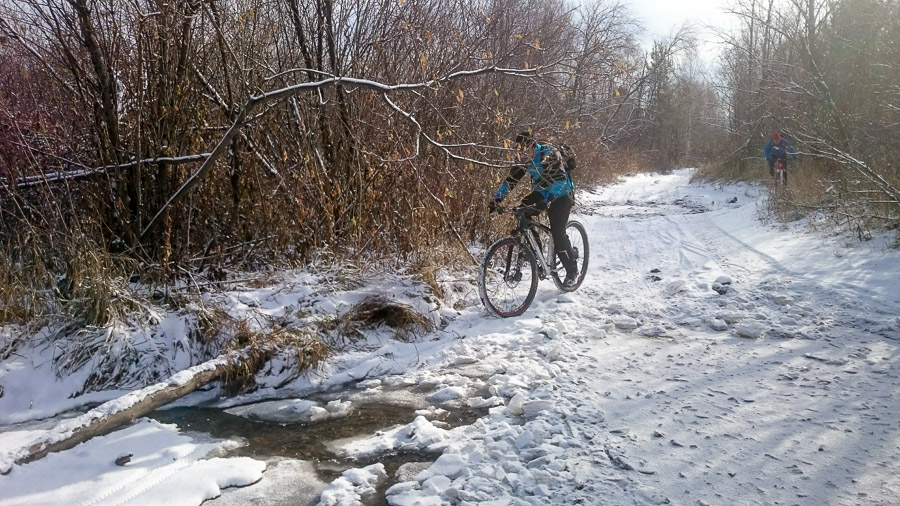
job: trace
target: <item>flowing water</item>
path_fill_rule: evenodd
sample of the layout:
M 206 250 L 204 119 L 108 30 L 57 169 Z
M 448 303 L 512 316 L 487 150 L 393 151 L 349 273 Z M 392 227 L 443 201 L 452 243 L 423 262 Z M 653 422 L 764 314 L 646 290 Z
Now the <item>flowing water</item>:
M 379 455 L 367 460 L 346 460 L 329 449 L 329 443 L 352 437 L 363 437 L 412 422 L 416 416 L 415 412 L 423 403 L 408 400 L 421 397 L 421 393 L 410 390 L 402 393 L 406 400 L 401 403 L 387 403 L 382 396 L 368 403 L 356 393 L 349 416 L 312 423 L 294 422 L 288 423 L 259 420 L 231 414 L 221 409 L 197 407 L 185 407 L 157 410 L 148 416 L 161 422 L 177 425 L 182 432 L 207 434 L 218 439 L 230 439 L 239 438 L 246 441 L 246 445 L 229 452 L 229 456 L 247 456 L 262 460 L 278 458 L 296 459 L 311 463 L 322 482 L 329 483 L 351 468 L 360 468 L 378 462 L 383 463 L 389 478 L 379 489 L 376 497 L 366 504 L 374 505 L 387 504 L 384 500 L 384 491 L 396 482 L 396 472 L 401 465 L 412 462 L 432 462 L 438 455 L 423 452 Z M 458 407 L 447 407 L 447 414 L 440 419 L 450 428 L 470 424 L 487 413 L 487 409 Z

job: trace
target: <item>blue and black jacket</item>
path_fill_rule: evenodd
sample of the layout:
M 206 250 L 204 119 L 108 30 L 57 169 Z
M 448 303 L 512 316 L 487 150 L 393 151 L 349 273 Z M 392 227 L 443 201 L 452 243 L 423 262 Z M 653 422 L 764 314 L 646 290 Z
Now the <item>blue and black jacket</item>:
M 764 155 L 767 162 L 772 163 L 773 160 L 779 158 L 785 159 L 789 156 L 796 160 L 797 158 L 797 153 L 787 139 L 782 136 L 778 142 L 774 142 L 770 139 L 766 144 L 764 150 Z
M 555 147 L 545 143 L 535 143 L 535 151 L 531 160 L 526 165 L 518 165 L 511 168 L 510 173 L 497 191 L 494 197 L 496 201 L 502 200 L 523 177 L 527 174 L 532 178 L 533 191 L 540 194 L 546 203 L 570 194 L 575 190 L 571 177 L 566 172 L 555 153 Z

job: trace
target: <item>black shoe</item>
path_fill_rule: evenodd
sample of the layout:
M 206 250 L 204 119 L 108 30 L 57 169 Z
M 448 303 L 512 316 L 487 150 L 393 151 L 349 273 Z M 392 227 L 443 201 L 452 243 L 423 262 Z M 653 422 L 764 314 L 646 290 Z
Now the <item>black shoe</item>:
M 564 280 L 563 282 L 563 286 L 569 288 L 574 287 L 577 283 L 577 275 L 567 275 Z

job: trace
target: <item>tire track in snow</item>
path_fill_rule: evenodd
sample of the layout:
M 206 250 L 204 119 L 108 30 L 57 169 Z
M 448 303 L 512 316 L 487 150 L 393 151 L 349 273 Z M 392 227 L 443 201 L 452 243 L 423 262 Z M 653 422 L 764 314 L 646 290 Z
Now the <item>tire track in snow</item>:
M 209 445 L 194 447 L 187 445 L 183 448 L 176 447 L 165 451 L 164 457 L 172 458 L 170 462 L 150 463 L 150 466 L 143 467 L 127 479 L 119 482 L 114 486 L 100 491 L 97 496 L 90 501 L 83 504 L 83 506 L 95 506 L 107 504 L 115 504 L 120 505 L 127 504 L 142 494 L 170 478 L 180 471 L 190 466 L 210 451 Z M 196 458 L 190 459 L 193 455 Z
M 630 208 L 628 218 L 597 218 L 614 249 L 602 248 L 615 270 L 605 275 L 604 283 L 621 282 L 620 298 L 647 299 L 634 305 L 649 306 L 670 303 L 686 316 L 729 311 L 783 333 L 763 334 L 764 339 L 742 339 L 731 333 L 717 333 L 704 328 L 688 329 L 686 337 L 672 345 L 656 340 L 639 339 L 634 330 L 612 330 L 606 340 L 594 341 L 574 337 L 578 358 L 575 383 L 601 385 L 609 391 L 578 391 L 588 405 L 608 420 L 591 442 L 606 449 L 610 460 L 620 458 L 624 472 L 647 466 L 643 482 L 670 491 L 672 500 L 681 489 L 688 493 L 694 481 L 712 494 L 682 496 L 686 503 L 740 498 L 748 504 L 800 501 L 849 504 L 868 496 L 855 493 L 865 490 L 880 499 L 898 481 L 877 482 L 868 478 L 865 468 L 897 469 L 898 464 L 888 457 L 898 432 L 892 413 L 898 377 L 890 346 L 865 327 L 877 322 L 865 316 L 879 310 L 862 309 L 836 290 L 794 270 L 723 229 L 707 215 L 652 217 Z M 738 273 L 738 284 L 725 296 L 695 291 L 667 299 L 632 274 L 643 273 L 640 257 L 659 263 L 665 275 L 688 276 Z M 723 453 L 715 441 L 727 441 L 722 445 L 734 448 L 735 454 Z M 873 473 L 875 479 L 886 476 L 884 470 Z M 613 215 L 596 208 L 595 216 Z M 633 243 L 645 249 L 635 254 Z M 627 204 L 635 206 L 633 191 Z M 797 320 L 784 328 L 781 323 Z
M 695 228 L 697 232 L 704 236 L 703 239 L 709 250 L 715 252 L 719 249 L 717 245 L 720 239 L 726 239 L 739 246 L 737 250 L 745 253 L 749 253 L 764 264 L 768 266 L 770 270 L 778 274 L 796 277 L 802 277 L 799 273 L 793 271 L 783 265 L 776 259 L 739 239 L 717 224 L 707 216 L 703 215 L 697 215 L 707 226 Z M 724 265 L 741 269 L 746 273 L 758 273 L 758 269 L 751 269 L 743 264 L 734 262 L 729 260 L 725 253 L 718 253 L 719 261 Z
M 872 301 L 864 305 L 860 304 L 845 291 L 822 284 L 804 273 L 790 269 L 771 256 L 736 237 L 707 216 L 699 216 L 707 226 L 697 228 L 698 233 L 702 236 L 710 251 L 715 254 L 719 262 L 743 273 L 747 281 L 746 286 L 763 298 L 770 298 L 785 290 L 785 285 L 790 285 L 790 290 L 806 299 L 806 310 L 810 312 L 820 312 L 820 316 L 834 318 L 833 324 L 857 328 L 877 328 L 884 316 L 895 314 L 896 306 L 891 306 L 889 301 L 878 302 Z M 894 340 L 898 338 L 882 331 L 875 334 Z M 731 243 L 735 248 L 722 250 L 723 240 Z M 740 255 L 741 261 L 729 260 Z M 759 269 L 759 265 L 767 266 L 767 270 Z M 827 323 L 827 319 L 820 319 L 820 323 Z M 861 287 L 850 287 L 857 290 Z

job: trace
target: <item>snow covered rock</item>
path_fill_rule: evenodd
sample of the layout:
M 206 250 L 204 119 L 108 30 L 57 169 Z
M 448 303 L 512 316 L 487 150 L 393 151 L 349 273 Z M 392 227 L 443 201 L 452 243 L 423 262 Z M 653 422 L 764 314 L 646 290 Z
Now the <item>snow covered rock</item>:
M 359 382 L 358 387 L 362 389 L 372 389 L 381 387 L 382 383 L 381 379 L 370 379 L 364 380 Z
M 401 375 L 397 375 L 393 376 L 390 376 L 383 379 L 383 383 L 385 386 L 394 388 L 407 386 L 416 385 L 417 383 L 416 379 L 412 377 Z
M 333 400 L 323 407 L 314 401 L 298 399 L 268 401 L 226 409 L 227 413 L 252 419 L 281 423 L 304 422 L 318 422 L 333 418 L 347 416 L 350 412 L 352 405 L 350 401 Z
M 728 324 L 725 320 L 718 318 L 711 318 L 708 323 L 710 327 L 714 330 L 719 331 L 724 331 L 728 329 Z
M 346 471 L 326 488 L 321 495 L 318 506 L 340 506 L 361 504 L 363 499 L 369 498 L 375 494 L 377 486 L 388 478 L 382 463 L 377 463 L 361 469 L 350 469 Z
M 773 302 L 780 306 L 788 306 L 793 304 L 795 300 L 791 297 L 786 295 L 777 295 L 772 297 Z
M 612 318 L 616 328 L 623 330 L 633 330 L 639 326 L 639 322 L 635 319 L 629 316 L 623 315 Z
M 415 476 L 432 466 L 432 462 L 410 462 L 401 465 L 395 473 L 394 477 L 399 482 L 411 481 Z
M 331 446 L 335 446 L 334 451 L 346 458 L 357 459 L 397 450 L 410 451 L 425 449 L 443 443 L 448 437 L 448 431 L 438 427 L 423 416 L 419 415 L 410 424 L 404 425 L 388 431 L 380 431 L 369 438 L 350 438 L 346 440 L 337 441 Z
M 762 323 L 755 321 L 742 321 L 735 325 L 734 329 L 738 336 L 749 338 L 760 338 L 765 327 Z
M 680 292 L 684 290 L 686 285 L 686 281 L 682 280 L 675 280 L 668 283 L 665 288 L 666 292 L 671 294 L 675 294 Z
M 495 406 L 502 405 L 503 401 L 499 397 L 493 396 L 489 398 L 476 397 L 470 398 L 467 402 L 470 407 L 475 408 L 493 407 Z
M 352 403 L 349 401 L 334 400 L 327 403 L 325 407 L 326 410 L 333 415 L 338 416 L 343 416 L 349 413 L 349 412 L 352 407 Z
M 544 411 L 551 410 L 553 405 L 549 400 L 531 400 L 524 403 L 522 407 L 524 416 L 532 418 Z
M 314 423 L 328 419 L 330 416 L 329 412 L 324 408 L 317 406 L 311 406 L 307 411 L 304 417 L 309 419 L 307 420 Z
M 746 318 L 747 316 L 746 314 L 738 312 L 725 312 L 717 315 L 717 318 L 723 320 L 729 324 L 734 324 Z
M 714 283 L 717 283 L 723 285 L 729 285 L 733 284 L 733 280 L 730 276 L 724 275 L 720 275 L 722 276 L 717 277 Z
M 798 324 L 797 320 L 791 317 L 787 316 L 782 316 L 779 321 L 780 325 L 790 326 L 794 326 L 798 325 Z
M 444 403 L 464 399 L 467 395 L 466 388 L 457 386 L 453 386 L 444 388 L 428 396 L 427 401 L 435 403 Z
M 414 478 L 423 482 L 438 476 L 453 480 L 467 472 L 469 461 L 463 456 L 458 454 L 448 453 L 444 453 L 429 467 Z
M 563 355 L 565 351 L 562 347 L 557 345 L 558 346 L 552 346 L 540 347 L 537 351 L 549 361 L 551 362 L 559 360 Z
M 655 324 L 642 328 L 638 332 L 639 335 L 646 337 L 662 337 L 667 335 L 667 331 L 665 327 L 659 324 Z
M 525 395 L 520 392 L 513 396 L 510 400 L 508 404 L 507 408 L 510 414 L 516 416 L 521 416 L 524 412 L 524 404 L 526 400 Z
M 625 311 L 625 306 L 620 303 L 612 303 L 607 305 L 605 309 L 608 313 L 613 314 L 617 314 L 621 313 Z
M 224 411 L 230 414 L 256 420 L 261 420 L 279 423 L 306 422 L 318 422 L 332 418 L 345 416 L 350 412 L 351 402 L 331 401 L 324 407 L 320 406 L 317 402 L 300 399 L 268 401 L 230 408 Z

